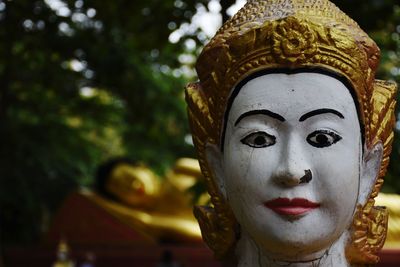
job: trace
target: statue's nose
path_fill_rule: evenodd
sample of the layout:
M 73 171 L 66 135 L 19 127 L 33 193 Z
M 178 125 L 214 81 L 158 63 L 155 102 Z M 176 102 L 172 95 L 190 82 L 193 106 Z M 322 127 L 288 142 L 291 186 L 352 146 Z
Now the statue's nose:
M 304 169 L 302 174 L 294 174 L 289 172 L 276 175 L 275 180 L 279 185 L 287 187 L 291 187 L 296 186 L 302 184 L 306 184 L 312 181 L 312 173 L 310 169 L 306 169 L 305 171 Z
M 279 165 L 274 175 L 274 181 L 278 184 L 282 186 L 289 187 L 297 186 L 297 185 L 310 183 L 313 177 L 310 164 L 308 162 L 307 156 L 301 145 L 300 145 L 294 141 L 287 143 L 282 152 Z

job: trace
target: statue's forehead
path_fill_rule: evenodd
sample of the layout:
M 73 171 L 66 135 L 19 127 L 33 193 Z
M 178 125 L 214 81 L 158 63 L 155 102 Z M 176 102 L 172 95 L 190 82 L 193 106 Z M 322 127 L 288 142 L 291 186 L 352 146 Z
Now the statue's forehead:
M 274 73 L 258 76 L 249 80 L 238 89 L 239 91 L 235 94 L 228 118 L 233 119 L 241 115 L 239 114 L 247 111 L 267 108 L 287 116 L 296 116 L 299 114 L 319 108 L 328 108 L 337 109 L 346 113 L 354 113 L 355 117 L 357 112 L 354 101 L 348 88 L 339 80 L 323 74 L 317 73 L 299 73 L 293 74 Z

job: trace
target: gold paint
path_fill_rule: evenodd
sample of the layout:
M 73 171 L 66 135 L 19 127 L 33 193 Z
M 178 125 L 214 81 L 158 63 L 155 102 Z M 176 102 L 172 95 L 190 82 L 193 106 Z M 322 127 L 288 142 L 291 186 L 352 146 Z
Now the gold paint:
M 155 198 L 160 192 L 160 183 L 159 179 L 151 170 L 144 166 L 134 166 L 127 164 L 119 164 L 112 172 L 109 180 L 106 186 L 107 190 L 123 202 L 134 207 L 148 207 L 154 203 Z
M 74 267 L 75 265 L 73 261 L 69 258 L 69 254 L 70 250 L 68 245 L 66 241 L 63 239 L 59 241 L 57 252 L 57 258 L 56 262 L 54 262 L 52 266 L 55 267 Z M 65 258 L 59 258 L 62 253 L 64 256 L 65 254 Z
M 57 252 L 65 253 L 69 253 L 70 250 L 68 245 L 66 241 L 63 239 L 61 239 L 58 245 L 58 249 Z
M 181 191 L 183 192 L 195 185 L 199 177 L 203 176 L 202 175 L 200 170 L 198 161 L 194 159 L 190 158 L 179 158 L 175 164 L 174 168 L 168 172 L 167 171 L 166 178 L 170 183 Z
M 376 205 L 381 206 L 386 206 L 389 214 L 389 219 L 387 235 L 386 241 L 384 247 L 388 249 L 400 248 L 400 195 L 390 194 L 386 194 L 380 193 L 376 199 Z
M 188 158 L 181 158 L 176 163 L 174 167 L 168 171 L 166 176 L 162 179 L 144 165 L 132 165 L 124 163 L 119 164 L 112 170 L 111 175 L 106 185 L 106 190 L 114 196 L 116 200 L 107 199 L 95 193 L 88 191 L 83 191 L 80 193 L 123 223 L 139 232 L 151 242 L 155 243 L 160 240 L 185 241 L 201 241 L 201 233 L 197 222 L 193 214 L 193 195 L 188 191 L 198 180 L 202 176 L 200 170 L 199 165 L 197 160 Z M 203 197 L 195 204 L 205 204 L 209 201 Z
M 155 244 L 160 240 L 189 241 L 199 240 L 201 235 L 200 230 L 196 221 L 190 213 L 183 215 L 177 216 L 173 214 L 169 214 L 164 212 L 156 212 L 158 211 L 151 212 L 126 206 L 116 202 L 104 198 L 92 192 L 87 191 L 83 191 L 82 194 L 122 222 L 140 233 L 151 243 Z M 172 210 L 175 207 L 171 207 Z
M 235 246 L 236 238 L 235 228 L 237 224 L 229 206 L 221 195 L 205 159 L 205 144 L 210 143 L 220 145 L 224 113 L 230 93 L 237 83 L 247 76 L 261 69 L 292 68 L 319 68 L 334 72 L 345 77 L 354 88 L 360 109 L 361 122 L 364 127 L 366 144 L 369 149 L 378 142 L 383 142 L 384 153 L 380 171 L 376 184 L 365 207 L 359 207 L 353 223 L 352 240 L 347 250 L 348 259 L 354 263 L 371 264 L 378 260 L 376 253 L 383 246 L 387 227 L 387 211 L 374 207 L 374 199 L 380 190 L 389 160 L 393 138 L 394 113 L 396 84 L 374 79 L 380 56 L 379 48 L 357 24 L 328 0 L 249 0 L 247 4 L 232 18 L 226 22 L 200 54 L 196 67 L 200 82 L 187 85 L 186 98 L 191 129 L 200 164 L 211 198 L 212 207 L 195 207 L 195 214 L 202 230 L 203 239 L 219 258 L 224 257 Z

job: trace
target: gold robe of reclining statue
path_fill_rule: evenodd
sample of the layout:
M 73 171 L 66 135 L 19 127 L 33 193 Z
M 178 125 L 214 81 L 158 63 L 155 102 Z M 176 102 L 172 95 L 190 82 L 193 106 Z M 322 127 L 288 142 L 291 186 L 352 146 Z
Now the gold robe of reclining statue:
M 376 199 L 376 205 L 382 206 L 386 206 L 389 212 L 389 216 L 387 236 L 384 248 L 390 249 L 395 248 L 400 248 L 400 195 L 392 194 L 388 194 L 380 193 Z
M 142 165 L 132 165 L 125 163 L 118 164 L 111 172 L 111 176 L 106 184 L 106 190 L 116 198 L 113 201 L 91 191 L 81 192 L 87 197 L 124 223 L 141 233 L 151 241 L 158 242 L 168 241 L 177 242 L 201 242 L 201 233 L 197 222 L 193 215 L 192 209 L 194 204 L 208 202 L 208 197 L 206 194 L 194 203 L 194 195 L 189 189 L 196 184 L 201 176 L 201 174 L 197 160 L 186 158 L 182 158 L 177 161 L 173 169 L 169 171 L 163 180 L 148 168 Z

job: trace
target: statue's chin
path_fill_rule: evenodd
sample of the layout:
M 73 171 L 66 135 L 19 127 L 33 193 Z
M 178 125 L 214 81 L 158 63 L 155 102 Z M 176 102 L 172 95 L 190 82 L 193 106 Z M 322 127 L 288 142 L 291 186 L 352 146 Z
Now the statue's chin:
M 321 257 L 332 245 L 338 241 L 339 237 L 334 235 L 326 236 L 321 237 L 321 239 L 311 238 L 307 238 L 307 235 L 303 235 L 303 238 L 297 235 L 296 238 L 292 238 L 288 237 L 284 240 L 276 240 L 264 246 L 261 243 L 259 246 L 264 252 L 272 258 L 281 260 L 286 261 L 306 261 L 315 259 Z
M 330 261 L 337 262 L 337 266 L 349 266 L 345 257 L 345 249 L 348 238 L 348 233 L 346 230 L 340 237 L 325 246 L 317 247 L 315 246 L 315 242 L 310 244 L 302 242 L 292 243 L 287 243 L 283 246 L 279 246 L 277 245 L 271 250 L 260 244 L 253 239 L 245 232 L 243 232 L 236 249 L 236 254 L 238 258 L 239 266 L 252 266 L 248 261 L 254 261 L 255 266 L 279 266 L 291 264 L 289 266 L 315 266 L 316 262 L 320 266 L 325 266 L 325 262 L 329 262 L 326 266 L 330 266 Z

